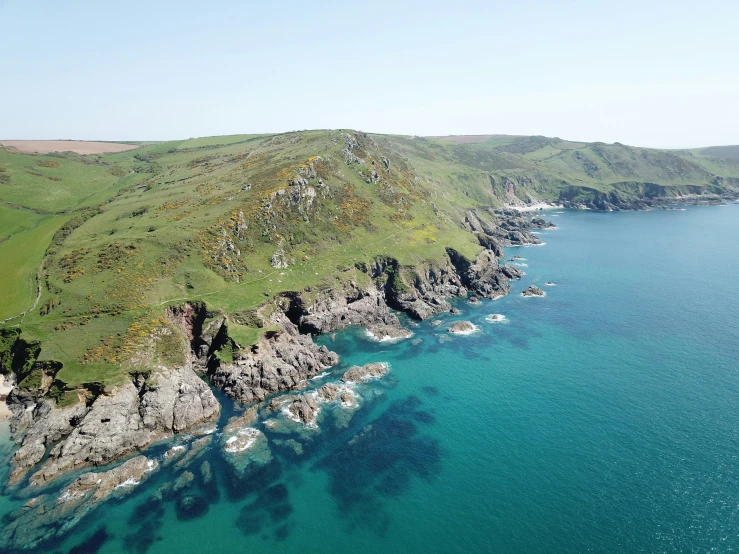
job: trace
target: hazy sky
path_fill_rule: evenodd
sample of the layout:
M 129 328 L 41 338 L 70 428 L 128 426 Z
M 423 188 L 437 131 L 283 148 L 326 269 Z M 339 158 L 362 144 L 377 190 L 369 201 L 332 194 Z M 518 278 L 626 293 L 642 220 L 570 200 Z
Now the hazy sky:
M 0 139 L 47 139 L 160 140 L 212 135 L 319 128 L 352 128 L 366 131 L 405 134 L 533 134 L 661 147 L 739 144 L 739 1 L 590 1 L 582 2 L 462 0 L 413 2 L 291 1 L 234 2 L 142 1 L 100 2 L 0 0 Z

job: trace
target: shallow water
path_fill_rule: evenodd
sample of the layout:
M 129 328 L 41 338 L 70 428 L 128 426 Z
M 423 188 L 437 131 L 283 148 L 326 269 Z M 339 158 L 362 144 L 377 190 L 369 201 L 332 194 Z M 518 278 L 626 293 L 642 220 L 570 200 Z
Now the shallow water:
M 508 297 L 474 306 L 460 301 L 461 316 L 442 315 L 443 325 L 419 324 L 412 339 L 393 344 L 369 342 L 361 329 L 351 329 L 320 339 L 342 356 L 342 366 L 310 386 L 334 380 L 351 364 L 385 360 L 392 367 L 385 377 L 356 387 L 361 406 L 355 411 L 323 404 L 317 430 L 292 424 L 277 414 L 279 428 L 265 431 L 275 458 L 258 472 L 237 482 L 229 473 L 215 445 L 190 465 L 196 476 L 203 461 L 209 461 L 217 478 L 215 488 L 196 485 L 188 492 L 206 500 L 206 513 L 181 522 L 174 500 L 155 508 L 145 504 L 151 492 L 183 472 L 164 467 L 124 502 L 105 504 L 54 549 L 65 553 L 98 532 L 94 540 L 76 551 L 97 552 L 248 551 L 252 552 L 325 551 L 629 552 L 728 551 L 739 549 L 739 417 L 736 408 L 739 397 L 739 300 L 735 290 L 739 275 L 739 205 L 663 211 L 606 214 L 564 211 L 555 221 L 560 229 L 540 233 L 547 246 L 506 249 L 508 256 L 520 253 L 526 274 Z M 472 320 L 481 330 L 466 337 L 445 333 L 451 321 Z M 522 298 L 519 292 L 535 283 L 548 293 L 544 298 Z M 19 503 L 0 496 L 0 513 Z M 240 409 L 227 400 L 223 422 Z M 485 321 L 493 313 L 506 315 L 505 323 Z

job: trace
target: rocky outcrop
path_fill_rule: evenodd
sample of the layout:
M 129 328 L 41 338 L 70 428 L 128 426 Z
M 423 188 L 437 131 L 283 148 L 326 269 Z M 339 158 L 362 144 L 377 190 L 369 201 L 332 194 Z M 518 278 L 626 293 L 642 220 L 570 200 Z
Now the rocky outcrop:
M 469 334 L 477 330 L 477 327 L 469 321 L 460 321 L 455 323 L 447 329 L 449 332 L 455 334 Z
M 345 372 L 341 379 L 344 382 L 348 383 L 365 381 L 383 376 L 389 369 L 388 364 L 376 362 L 378 363 L 370 363 L 363 366 L 354 366 Z
M 411 331 L 398 325 L 378 324 L 380 325 L 368 325 L 366 331 L 368 336 L 372 339 L 381 342 L 394 342 L 409 338 L 414 335 Z
M 181 433 L 216 418 L 220 412 L 220 406 L 209 387 L 188 367 L 169 370 L 162 367 L 147 379 L 141 377 L 135 382 L 129 381 L 97 397 L 88 408 L 83 402 L 66 408 L 57 408 L 48 400 L 41 400 L 33 410 L 33 419 L 22 441 L 21 446 L 12 459 L 10 483 L 17 483 L 30 468 L 40 461 L 48 448 L 55 443 L 43 465 L 30 477 L 30 485 L 42 485 L 64 472 L 91 465 L 101 465 L 148 446 L 154 440 L 175 433 Z
M 521 294 L 525 297 L 540 297 L 545 296 L 545 292 L 537 286 L 533 285 L 525 289 Z
M 289 406 L 288 410 L 294 418 L 306 424 L 314 424 L 319 408 L 316 399 L 315 393 L 308 393 L 297 397 L 296 397 Z
M 500 266 L 497 257 L 492 250 L 484 250 L 478 254 L 474 262 L 471 262 L 452 249 L 447 249 L 450 259 L 456 268 L 465 287 L 478 296 L 494 299 L 504 295 L 510 290 L 509 279 L 520 278 L 521 272 L 517 269 L 506 265 Z
M 560 193 L 560 203 L 565 207 L 575 209 L 589 209 L 601 211 L 612 211 L 641 210 L 661 208 L 679 203 L 704 204 L 717 204 L 739 197 L 739 183 L 729 178 L 716 177 L 709 185 L 694 185 L 668 186 L 651 183 L 633 182 L 612 183 L 616 190 L 604 192 L 587 187 L 566 187 Z
M 326 402 L 330 402 L 335 400 L 339 394 L 341 390 L 336 384 L 332 383 L 327 383 L 322 386 L 316 390 L 317 398 L 321 401 Z
M 108 471 L 97 473 L 84 473 L 56 496 L 45 495 L 34 498 L 18 509 L 6 515 L 0 537 L 0 547 L 3 551 L 26 550 L 34 550 L 51 540 L 64 535 L 81 520 L 83 516 L 102 502 L 110 498 L 119 498 L 129 494 L 158 467 L 156 462 L 143 456 L 138 456 Z
M 399 322 L 396 315 L 391 312 L 381 291 L 374 287 L 359 287 L 354 280 L 343 281 L 339 287 L 316 292 L 310 291 L 292 297 L 287 311 L 289 319 L 304 333 L 323 334 L 344 328 L 349 325 L 385 325 L 399 327 Z
M 244 403 L 250 403 L 263 400 L 271 393 L 293 389 L 303 381 L 338 363 L 338 355 L 324 347 L 316 345 L 309 335 L 300 334 L 297 327 L 289 321 L 283 321 L 281 330 L 263 335 L 250 349 L 236 354 L 233 362 L 218 364 L 210 370 L 210 380 L 232 398 Z

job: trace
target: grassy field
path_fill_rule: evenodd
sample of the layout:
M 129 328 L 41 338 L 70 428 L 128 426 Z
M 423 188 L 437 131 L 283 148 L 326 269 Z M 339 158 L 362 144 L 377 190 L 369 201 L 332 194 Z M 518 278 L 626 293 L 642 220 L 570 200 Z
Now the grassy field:
M 0 259 L 11 263 L 0 263 L 0 290 L 5 291 L 0 296 L 0 321 L 16 315 L 31 307 L 37 295 L 36 276 L 43 260 L 44 254 L 54 234 L 67 218 L 66 216 L 47 217 L 35 228 L 18 232 L 0 244 Z
M 445 256 L 447 246 L 472 259 L 481 248 L 474 236 L 460 227 L 465 210 L 517 201 L 560 200 L 562 195 L 617 190 L 627 194 L 640 194 L 640 183 L 654 183 L 680 192 L 685 185 L 710 186 L 718 176 L 739 180 L 739 167 L 734 161 L 686 151 L 672 152 L 597 143 L 585 144 L 544 137 L 497 137 L 481 142 L 454 142 L 438 138 L 374 135 L 339 130 L 294 132 L 278 135 L 238 135 L 144 144 L 134 151 L 82 157 L 34 156 L 0 150 L 0 232 L 0 254 L 7 262 L 0 270 L 0 284 L 7 293 L 0 299 L 0 319 L 27 309 L 35 299 L 34 278 L 43 261 L 45 276 L 40 305 L 22 320 L 23 338 L 41 342 L 40 360 L 64 364 L 56 378 L 70 389 L 92 381 L 112 384 L 124 379 L 128 371 L 141 370 L 135 354 L 151 346 L 148 341 L 156 330 L 167 325 L 164 307 L 194 299 L 228 316 L 235 340 L 243 345 L 254 343 L 265 329 L 237 322 L 239 313 L 252 310 L 281 292 L 338 286 L 341 280 L 369 279 L 355 267 L 379 255 L 391 256 L 408 268 Z M 271 262 L 275 255 L 289 266 L 277 269 Z M 63 212 L 63 218 L 44 215 Z
M 71 210 L 80 206 L 99 204 L 115 193 L 126 171 L 116 166 L 93 162 L 102 156 L 66 158 L 52 155 L 33 155 L 14 153 L 0 148 L 0 179 L 4 181 L 0 185 L 0 201 L 48 213 L 58 213 Z
M 27 210 L 17 209 L 2 205 L 0 205 L 0 243 L 14 235 L 23 231 L 34 227 L 43 219 L 42 215 Z

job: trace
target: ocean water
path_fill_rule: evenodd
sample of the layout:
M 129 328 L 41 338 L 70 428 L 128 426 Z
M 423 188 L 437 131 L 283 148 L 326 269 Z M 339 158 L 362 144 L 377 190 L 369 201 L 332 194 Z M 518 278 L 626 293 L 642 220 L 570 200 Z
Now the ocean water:
M 67 552 L 104 527 L 109 537 L 76 551 L 95 552 L 457 552 L 733 552 L 739 548 L 739 204 L 726 207 L 689 207 L 685 210 L 617 213 L 548 212 L 559 229 L 540 233 L 546 245 L 505 249 L 508 256 L 521 255 L 525 276 L 506 298 L 473 305 L 460 301 L 461 316 L 441 315 L 442 325 L 414 325 L 414 338 L 394 344 L 370 342 L 361 329 L 348 329 L 320 339 L 341 355 L 343 365 L 310 386 L 336 380 L 349 365 L 382 360 L 391 366 L 386 377 L 356 387 L 361 406 L 356 411 L 323 404 L 317 429 L 307 429 L 273 413 L 278 426 L 266 431 L 274 461 L 238 482 L 229 475 L 216 444 L 192 463 L 194 474 L 205 459 L 212 464 L 218 488 L 196 492 L 210 499 L 206 514 L 181 522 L 173 501 L 153 510 L 145 503 L 152 492 L 179 474 L 164 467 L 123 501 L 106 503 L 87 517 L 70 537 L 45 551 Z M 456 320 L 471 320 L 480 330 L 468 336 L 450 336 L 445 329 Z M 522 298 L 520 291 L 535 283 L 548 293 L 542 298 Z M 0 513 L 17 505 L 20 500 L 0 496 Z M 222 424 L 241 408 L 226 400 Z M 505 322 L 489 322 L 487 316 L 503 313 Z

